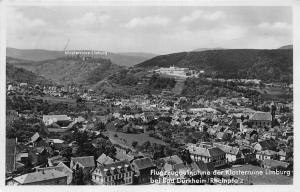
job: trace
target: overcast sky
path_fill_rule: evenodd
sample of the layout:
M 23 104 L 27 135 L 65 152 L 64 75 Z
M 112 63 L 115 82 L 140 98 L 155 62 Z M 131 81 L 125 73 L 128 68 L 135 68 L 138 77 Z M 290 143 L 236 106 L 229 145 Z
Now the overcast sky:
M 189 51 L 198 48 L 211 48 L 215 47 L 230 48 L 266 48 L 268 49 L 277 48 L 283 45 L 292 44 L 292 7 L 105 7 L 101 7 L 9 7 L 7 10 L 7 46 L 16 48 L 62 50 L 69 38 L 70 42 L 67 49 L 92 49 L 116 52 L 147 52 L 160 54 L 184 51 Z

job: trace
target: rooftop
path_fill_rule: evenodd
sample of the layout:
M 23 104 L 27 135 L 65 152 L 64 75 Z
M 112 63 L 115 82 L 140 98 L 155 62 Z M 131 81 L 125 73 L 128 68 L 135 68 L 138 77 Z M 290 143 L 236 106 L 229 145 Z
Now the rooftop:
M 151 168 L 149 167 L 154 167 L 153 161 L 149 158 L 147 157 L 145 158 L 137 159 L 132 162 L 135 166 L 136 164 L 137 169 L 141 170 L 142 169 Z
M 272 121 L 272 117 L 270 113 L 266 112 L 256 112 L 251 118 L 250 116 L 250 120 L 259 121 Z
M 71 157 L 71 161 L 75 162 L 73 163 L 78 163 L 82 165 L 84 167 L 95 167 L 94 156 L 85 156 L 81 157 Z
M 20 177 L 12 178 L 16 181 L 21 184 L 27 184 L 44 181 L 59 178 L 68 176 L 66 174 L 59 171 L 58 171 L 51 169 L 52 170 L 47 170 L 43 171 L 30 173 L 19 176 Z

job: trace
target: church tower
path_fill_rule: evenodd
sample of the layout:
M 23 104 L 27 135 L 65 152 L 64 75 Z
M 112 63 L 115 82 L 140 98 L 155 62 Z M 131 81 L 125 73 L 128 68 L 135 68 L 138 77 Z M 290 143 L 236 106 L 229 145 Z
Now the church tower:
M 275 122 L 275 114 L 277 109 L 276 106 L 272 100 L 272 103 L 270 105 L 270 111 L 272 118 L 272 128 L 274 126 Z

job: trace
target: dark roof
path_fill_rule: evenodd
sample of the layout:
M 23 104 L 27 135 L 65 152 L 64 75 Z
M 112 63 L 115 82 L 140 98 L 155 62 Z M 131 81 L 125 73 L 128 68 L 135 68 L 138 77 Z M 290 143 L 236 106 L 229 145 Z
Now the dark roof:
M 271 149 L 275 149 L 277 146 L 277 142 L 275 140 L 271 139 L 267 139 L 267 140 L 260 141 L 258 142 L 261 146 L 263 151 L 264 150 Z
M 10 172 L 14 170 L 15 169 L 16 153 L 16 148 L 17 142 L 16 144 L 16 139 L 6 139 L 6 172 Z
M 152 160 L 148 157 L 145 158 L 137 159 L 132 162 L 132 164 L 136 166 L 136 168 L 140 170 L 153 167 L 155 166 Z
M 73 163 L 78 163 L 82 165 L 84 167 L 95 167 L 94 156 L 86 156 L 82 157 L 71 157 L 71 161 L 75 162 Z
M 217 147 L 213 147 L 208 149 L 209 151 L 210 156 L 217 156 L 225 154 L 225 152 L 219 148 Z
M 191 165 L 192 169 L 195 171 L 203 171 L 201 172 L 213 171 L 214 169 L 214 165 L 211 163 L 205 163 L 202 161 L 196 161 L 198 162 L 193 162 Z

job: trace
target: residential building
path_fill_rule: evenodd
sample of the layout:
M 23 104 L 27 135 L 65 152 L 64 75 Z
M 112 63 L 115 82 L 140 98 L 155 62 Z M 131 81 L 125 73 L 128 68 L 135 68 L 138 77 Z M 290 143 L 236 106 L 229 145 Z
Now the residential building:
M 206 163 L 213 163 L 215 167 L 215 168 L 220 167 L 226 164 L 226 153 L 219 148 L 211 145 L 190 144 L 189 145 L 188 143 L 187 149 L 189 150 L 191 158 L 194 161 L 202 161 Z
M 256 152 L 256 159 L 261 160 L 270 159 L 274 159 L 276 157 L 277 153 L 274 151 L 270 150 L 266 150 L 264 151 L 260 151 Z
M 83 172 L 85 180 L 89 178 L 91 172 L 95 167 L 95 165 L 94 156 L 85 156 L 81 157 L 71 157 L 70 167 L 73 171 L 76 170 L 77 167 L 81 168 Z
M 237 147 L 235 147 L 223 144 L 217 143 L 212 144 L 216 147 L 220 148 L 220 149 L 226 153 L 226 158 L 227 162 L 236 162 L 240 160 L 241 160 L 242 156 L 242 154 L 239 148 Z
M 7 185 L 66 185 L 67 183 L 67 176 L 65 173 L 52 169 L 50 170 L 46 170 L 35 172 L 30 173 L 19 176 L 14 178 L 10 181 L 8 181 Z
M 73 176 L 73 171 L 66 165 L 62 162 L 60 162 L 57 166 L 53 166 L 40 168 L 36 168 L 36 171 L 43 172 L 41 171 L 54 170 L 59 171 L 66 174 L 67 176 L 67 183 L 68 185 L 71 184 Z
M 145 157 L 145 158 L 136 159 L 132 161 L 131 165 L 135 172 L 136 181 L 138 184 L 142 184 L 149 183 L 150 181 L 151 175 L 151 171 L 152 169 L 156 169 L 156 167 L 153 162 L 149 157 Z
M 129 162 L 127 161 L 121 161 L 113 163 L 98 165 L 92 173 L 92 180 L 93 184 L 100 185 L 128 185 L 133 183 L 133 178 L 134 172 Z
M 170 156 L 159 159 L 159 160 L 162 164 L 163 165 L 162 169 L 165 171 L 174 171 L 180 169 L 182 167 L 184 167 L 184 163 L 180 157 L 176 155 L 172 155 L 174 156 Z
M 96 161 L 97 162 L 97 166 L 100 165 L 105 165 L 114 163 L 114 160 L 110 157 L 103 153 L 103 154 L 98 157 Z

